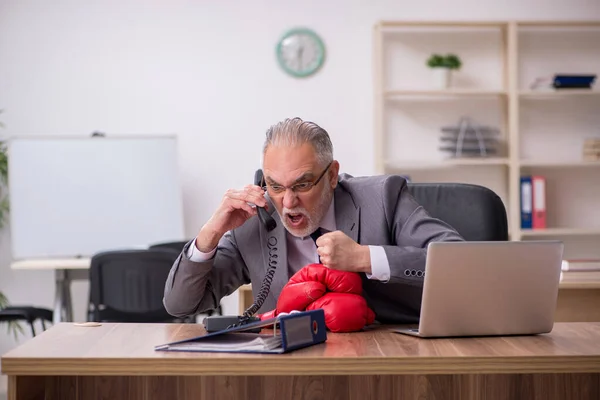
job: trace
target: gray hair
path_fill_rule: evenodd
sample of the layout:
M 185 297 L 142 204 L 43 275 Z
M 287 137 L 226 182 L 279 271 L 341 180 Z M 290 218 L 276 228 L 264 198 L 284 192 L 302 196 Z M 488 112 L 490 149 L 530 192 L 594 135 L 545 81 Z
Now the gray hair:
M 286 119 L 270 127 L 266 133 L 266 137 L 263 148 L 263 157 L 269 145 L 276 146 L 290 146 L 292 147 L 299 146 L 305 143 L 311 143 L 315 150 L 317 158 L 320 164 L 325 165 L 333 160 L 333 146 L 327 131 L 315 123 L 308 121 L 303 121 L 300 117 Z

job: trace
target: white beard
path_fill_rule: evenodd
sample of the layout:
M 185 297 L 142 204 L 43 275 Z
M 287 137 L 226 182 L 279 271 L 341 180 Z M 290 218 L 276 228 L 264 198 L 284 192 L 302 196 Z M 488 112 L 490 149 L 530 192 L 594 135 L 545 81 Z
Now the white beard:
M 329 186 L 325 186 L 321 194 L 318 202 L 312 214 L 307 211 L 304 207 L 298 207 L 290 209 L 284 207 L 281 212 L 280 217 L 283 224 L 287 231 L 294 236 L 302 238 L 308 236 L 317 229 L 328 209 L 333 196 L 333 190 Z M 291 227 L 288 223 L 287 214 L 302 214 L 307 222 L 305 229 L 298 229 Z

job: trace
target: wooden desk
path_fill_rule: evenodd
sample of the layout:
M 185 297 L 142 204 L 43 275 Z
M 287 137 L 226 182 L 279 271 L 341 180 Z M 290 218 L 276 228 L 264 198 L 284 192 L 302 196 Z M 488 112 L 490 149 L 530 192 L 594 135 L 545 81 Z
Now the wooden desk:
M 559 294 L 555 318 L 555 322 L 600 322 L 600 282 L 571 282 L 560 284 Z M 241 315 L 253 302 L 253 297 L 251 285 L 245 285 L 239 288 L 239 314 Z
M 2 357 L 2 373 L 9 375 L 9 400 L 34 399 L 162 399 L 360 399 L 508 399 L 579 400 L 600 398 L 600 323 L 558 323 L 551 334 L 534 336 L 442 339 L 422 339 L 389 332 L 385 326 L 359 333 L 329 334 L 326 343 L 282 355 L 234 354 L 155 352 L 153 346 L 203 333 L 202 325 L 184 324 L 107 324 L 94 328 L 78 327 L 62 322 Z

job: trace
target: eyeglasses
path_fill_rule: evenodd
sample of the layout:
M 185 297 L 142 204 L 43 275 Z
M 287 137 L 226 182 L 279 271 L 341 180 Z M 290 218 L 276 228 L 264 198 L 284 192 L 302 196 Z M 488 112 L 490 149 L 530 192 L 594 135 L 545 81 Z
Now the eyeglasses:
M 292 190 L 295 194 L 300 193 L 304 193 L 310 191 L 313 187 L 317 185 L 323 177 L 332 163 L 331 161 L 324 170 L 315 181 L 310 181 L 300 182 L 293 185 L 289 187 L 281 185 L 275 184 L 268 184 L 262 185 L 263 190 L 269 189 L 269 194 L 273 197 L 278 197 L 283 196 L 287 189 Z

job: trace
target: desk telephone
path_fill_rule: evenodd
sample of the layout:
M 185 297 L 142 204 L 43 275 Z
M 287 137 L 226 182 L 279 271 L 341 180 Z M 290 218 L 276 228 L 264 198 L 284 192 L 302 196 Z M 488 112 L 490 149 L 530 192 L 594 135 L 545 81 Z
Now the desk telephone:
M 269 293 L 271 284 L 277 267 L 277 252 L 278 254 L 277 239 L 275 236 L 269 236 L 267 240 L 267 245 L 269 252 L 268 269 L 254 303 L 240 316 L 215 316 L 207 317 L 203 320 L 203 324 L 207 332 L 214 332 L 238 326 L 252 322 L 261 320 L 254 315 L 262 305 Z M 269 233 L 277 226 L 276 222 L 266 209 L 256 206 L 259 220 Z M 262 170 L 260 169 L 256 171 L 254 178 L 254 184 L 262 187 L 264 184 L 264 178 Z M 261 328 L 257 328 L 254 332 L 260 332 Z

